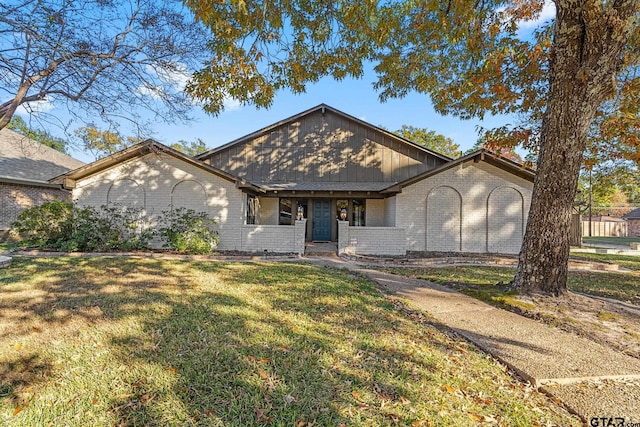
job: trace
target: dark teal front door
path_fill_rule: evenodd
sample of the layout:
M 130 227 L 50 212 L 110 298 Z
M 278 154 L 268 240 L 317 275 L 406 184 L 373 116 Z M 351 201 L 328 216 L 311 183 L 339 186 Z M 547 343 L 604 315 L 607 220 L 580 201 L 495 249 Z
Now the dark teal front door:
M 312 240 L 315 241 L 331 241 L 331 200 L 321 200 L 313 200 L 313 217 Z

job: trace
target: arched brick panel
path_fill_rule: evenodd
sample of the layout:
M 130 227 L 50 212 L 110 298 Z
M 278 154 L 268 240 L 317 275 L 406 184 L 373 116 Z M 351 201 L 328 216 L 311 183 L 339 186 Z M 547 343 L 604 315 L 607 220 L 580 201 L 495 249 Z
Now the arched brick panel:
M 522 243 L 524 231 L 524 197 L 520 191 L 512 187 L 502 186 L 492 190 L 487 199 L 487 252 L 494 253 L 519 253 Z
M 452 187 L 446 186 L 440 186 L 431 190 L 427 196 L 426 203 L 426 223 L 425 250 L 430 251 L 456 252 L 461 251 L 462 235 L 462 198 L 459 192 Z

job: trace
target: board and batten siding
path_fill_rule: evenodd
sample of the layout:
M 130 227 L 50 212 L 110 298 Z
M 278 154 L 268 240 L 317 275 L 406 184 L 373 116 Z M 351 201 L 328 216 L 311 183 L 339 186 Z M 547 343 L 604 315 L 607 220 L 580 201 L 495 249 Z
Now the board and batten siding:
M 217 221 L 216 229 L 220 234 L 220 250 L 241 250 L 240 226 L 244 223 L 245 209 L 245 197 L 234 183 L 169 155 L 153 153 L 131 159 L 114 167 L 77 181 L 72 197 L 80 206 L 93 206 L 97 208 L 108 203 L 115 203 L 143 209 L 150 221 L 150 225 L 154 226 L 158 216 L 172 206 L 204 211 Z
M 408 251 L 431 251 L 518 253 L 522 242 L 532 193 L 533 183 L 485 162 L 474 163 L 470 161 L 461 164 L 403 188 L 402 192 L 396 195 L 395 205 L 396 211 L 396 226 L 406 230 Z
M 252 182 L 272 183 L 287 182 L 399 182 L 446 163 L 445 160 L 363 124 L 327 110 L 326 112 L 316 111 L 291 122 L 286 123 L 252 139 L 234 144 L 201 159 L 217 168 Z

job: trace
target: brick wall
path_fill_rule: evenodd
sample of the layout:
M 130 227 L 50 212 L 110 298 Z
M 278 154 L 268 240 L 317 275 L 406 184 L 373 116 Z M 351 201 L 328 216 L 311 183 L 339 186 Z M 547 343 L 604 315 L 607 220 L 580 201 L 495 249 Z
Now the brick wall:
M 262 252 L 291 253 L 304 254 L 305 248 L 305 233 L 307 220 L 295 221 L 295 225 L 243 225 L 241 228 L 242 241 L 241 250 L 252 252 Z
M 631 237 L 640 237 L 640 219 L 628 219 L 627 222 L 628 230 L 627 228 L 628 236 Z
M 484 162 L 475 163 L 470 161 L 456 166 L 404 188 L 396 197 L 396 226 L 407 230 L 407 251 L 443 251 L 519 253 L 531 199 L 533 183 Z
M 366 225 L 370 227 L 380 227 L 385 225 L 385 203 L 384 199 L 366 199 Z
M 170 209 L 172 205 L 206 212 L 219 223 L 216 226 L 220 236 L 219 250 L 241 250 L 241 236 L 240 229 L 245 221 L 246 197 L 240 190 L 236 188 L 235 183 L 220 177 L 166 154 L 151 153 L 141 157 L 132 159 L 102 172 L 77 182 L 73 194 L 73 199 L 81 206 L 91 205 L 97 207 L 113 201 L 142 208 L 149 219 L 149 226 L 153 227 L 162 211 Z M 159 242 L 151 242 L 155 246 L 159 246 Z
M 347 221 L 338 221 L 338 253 L 356 254 L 363 255 L 396 255 L 398 256 L 406 254 L 406 237 L 405 230 L 397 227 L 351 227 Z
M 71 201 L 71 196 L 70 192 L 60 189 L 43 187 L 4 183 L 0 183 L 0 230 L 4 230 L 9 229 L 11 225 L 17 218 L 21 212 L 30 207 L 42 204 L 42 203 L 56 199 L 67 200 Z

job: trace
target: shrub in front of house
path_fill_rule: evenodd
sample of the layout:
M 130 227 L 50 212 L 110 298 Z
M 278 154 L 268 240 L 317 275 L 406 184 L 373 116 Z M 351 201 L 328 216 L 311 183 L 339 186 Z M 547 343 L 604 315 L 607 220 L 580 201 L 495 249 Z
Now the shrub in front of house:
M 66 247 L 60 248 L 69 251 L 124 251 L 148 249 L 150 241 L 153 237 L 153 231 L 146 227 L 142 210 L 138 208 L 129 208 L 115 204 L 110 206 L 103 205 L 97 209 L 93 207 L 74 208 L 73 231 L 69 238 Z
M 11 229 L 20 236 L 22 245 L 27 246 L 34 246 L 46 248 L 57 248 L 61 245 L 68 239 L 72 232 L 73 226 L 73 213 L 74 207 L 72 203 L 59 200 L 51 200 L 40 205 L 29 208 L 20 213 L 16 221 L 12 224 Z
M 214 219 L 210 218 L 206 212 L 197 212 L 191 209 L 179 208 L 168 211 L 163 211 L 159 221 L 160 226 L 158 230 L 159 235 L 165 242 L 163 246 L 181 252 L 196 254 L 209 254 L 214 251 L 219 242 L 219 234 L 212 229 L 216 223 Z
M 24 210 L 12 225 L 12 230 L 20 235 L 23 246 L 34 246 L 44 249 L 68 251 L 119 251 L 147 249 L 150 241 L 153 237 L 153 232 L 145 227 L 141 210 L 116 205 L 108 206 L 102 206 L 98 209 L 91 207 L 77 207 L 68 202 L 58 201 L 52 201 Z

